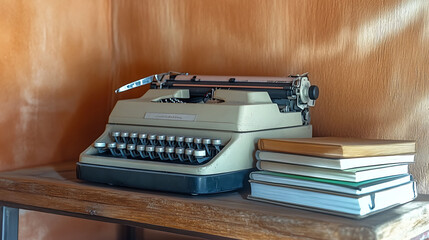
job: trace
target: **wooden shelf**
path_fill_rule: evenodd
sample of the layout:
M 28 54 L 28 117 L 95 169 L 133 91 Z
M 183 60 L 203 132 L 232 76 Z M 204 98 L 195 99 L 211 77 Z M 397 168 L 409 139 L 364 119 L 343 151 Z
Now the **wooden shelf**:
M 75 178 L 75 162 L 63 163 L 21 170 L 0 173 L 0 201 L 2 205 L 10 207 L 34 210 L 97 220 L 151 228 L 175 232 L 186 232 L 205 237 L 213 236 L 220 237 L 252 239 L 300 238 L 319 239 L 407 239 L 420 236 L 429 230 L 429 195 L 421 195 L 415 200 L 409 203 L 361 220 L 356 220 L 279 206 L 247 200 L 248 191 L 199 196 L 192 196 L 114 187 L 105 185 L 83 182 Z

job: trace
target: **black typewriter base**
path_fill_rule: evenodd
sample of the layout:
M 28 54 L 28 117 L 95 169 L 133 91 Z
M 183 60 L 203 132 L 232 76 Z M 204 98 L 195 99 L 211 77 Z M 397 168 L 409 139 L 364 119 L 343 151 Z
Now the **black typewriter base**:
M 193 195 L 218 193 L 236 190 L 244 187 L 247 182 L 249 174 L 253 169 L 247 169 L 239 171 L 210 175 L 194 175 L 143 170 L 98 165 L 82 163 L 78 161 L 76 171 L 78 179 L 99 183 L 103 183 L 116 186 L 122 186 L 134 188 L 162 191 L 190 194 Z

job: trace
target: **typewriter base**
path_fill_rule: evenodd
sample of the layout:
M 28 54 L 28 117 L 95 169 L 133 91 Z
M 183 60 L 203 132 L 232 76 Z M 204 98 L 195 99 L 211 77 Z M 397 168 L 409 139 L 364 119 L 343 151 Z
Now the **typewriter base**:
M 249 173 L 254 169 L 248 169 L 232 172 L 210 175 L 196 175 L 173 173 L 134 169 L 106 166 L 82 163 L 77 162 L 76 174 L 78 179 L 117 186 L 122 186 L 143 189 L 181 193 L 184 193 L 193 195 L 217 193 L 231 191 L 243 188 L 248 179 Z

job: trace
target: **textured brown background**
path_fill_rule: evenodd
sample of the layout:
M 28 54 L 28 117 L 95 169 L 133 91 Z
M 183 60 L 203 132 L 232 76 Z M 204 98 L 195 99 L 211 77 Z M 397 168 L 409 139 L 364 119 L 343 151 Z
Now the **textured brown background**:
M 419 193 L 429 193 L 429 181 L 427 174 L 429 167 L 429 134 L 429 0 L 399 0 L 381 1 L 365 0 L 349 1 L 333 0 L 329 1 L 273 0 L 225 0 L 209 1 L 195 0 L 177 1 L 171 0 L 149 1 L 122 1 L 112 1 L 115 73 L 114 79 L 117 86 L 146 75 L 172 70 L 203 74 L 234 75 L 261 75 L 284 76 L 295 73 L 309 72 L 311 82 L 319 86 L 321 94 L 312 113 L 312 122 L 315 136 L 347 136 L 371 138 L 416 140 L 418 153 L 411 170 L 418 182 Z
M 0 0 L 0 104 L 1 108 L 0 121 L 0 169 L 4 170 L 42 164 L 62 160 L 77 160 L 79 153 L 101 133 L 110 111 L 118 97 L 112 94 L 113 89 L 144 76 L 171 70 L 202 74 L 235 75 L 262 75 L 285 76 L 292 73 L 310 72 L 310 80 L 321 88 L 321 96 L 311 114 L 315 136 L 346 136 L 417 140 L 417 160 L 410 169 L 417 180 L 419 193 L 429 193 L 428 169 L 429 141 L 429 6 L 428 0 L 388 0 L 384 1 L 362 0 L 351 1 L 249 0 L 219 0 L 215 1 L 193 0 L 100 0 L 96 1 L 70 0 L 57 1 L 53 0 L 28 1 L 22 0 Z M 34 226 L 26 223 L 34 221 L 54 222 L 41 238 L 34 235 L 34 239 L 54 239 L 59 228 L 69 229 L 71 224 L 79 227 L 79 221 L 42 215 L 23 213 L 20 235 L 30 237 Z M 104 239 L 95 225 L 74 234 L 95 234 Z M 142 89 L 119 96 L 125 98 L 142 95 Z M 106 225 L 105 231 L 110 231 L 113 239 L 116 226 Z
M 66 160 L 77 160 L 79 153 L 91 143 L 104 128 L 110 109 L 112 78 L 112 53 L 110 1 L 97 1 L 75 0 L 66 1 L 50 0 L 0 0 L 0 110 L 0 169 L 5 170 L 37 165 Z M 116 225 L 88 221 L 67 217 L 61 217 L 28 211 L 20 211 L 19 237 L 26 240 L 65 239 L 116 239 L 117 229 Z

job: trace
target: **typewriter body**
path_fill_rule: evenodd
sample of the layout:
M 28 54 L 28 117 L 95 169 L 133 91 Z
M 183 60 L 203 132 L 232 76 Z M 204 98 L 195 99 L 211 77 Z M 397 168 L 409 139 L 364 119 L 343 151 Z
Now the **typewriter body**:
M 241 188 L 247 179 L 249 173 L 254 167 L 254 155 L 256 143 L 259 138 L 284 138 L 311 137 L 312 133 L 308 108 L 313 105 L 318 96 L 318 87 L 310 85 L 307 75 L 292 76 L 283 78 L 269 77 L 200 76 L 169 72 L 155 75 L 133 82 L 117 90 L 119 92 L 150 83 L 151 87 L 141 98 L 118 101 L 110 115 L 105 131 L 96 141 L 81 154 L 77 167 L 77 178 L 89 181 L 136 188 L 185 193 L 196 195 L 229 191 Z

